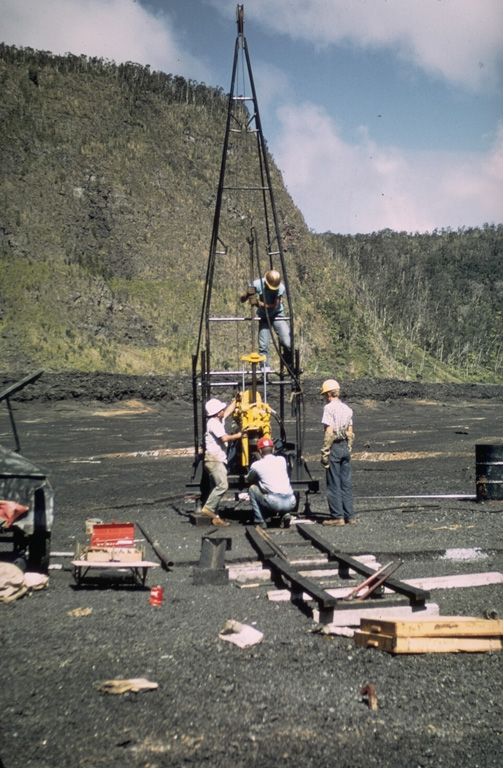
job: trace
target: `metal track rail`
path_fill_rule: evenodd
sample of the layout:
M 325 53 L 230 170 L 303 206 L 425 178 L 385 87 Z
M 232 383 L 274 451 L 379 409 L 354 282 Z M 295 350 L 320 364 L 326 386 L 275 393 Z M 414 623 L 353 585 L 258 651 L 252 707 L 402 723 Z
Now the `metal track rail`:
M 259 528 L 249 527 L 246 534 L 260 557 L 271 569 L 273 580 L 277 582 L 286 583 L 291 593 L 291 602 L 305 609 L 306 605 L 302 595 L 306 593 L 317 605 L 320 616 L 320 623 L 329 624 L 333 622 L 335 611 L 346 610 L 362 605 L 362 598 L 355 595 L 354 599 L 339 599 L 333 596 L 313 579 L 298 572 L 310 569 L 304 564 L 298 568 L 290 562 L 284 550 L 275 543 L 272 536 Z M 410 605 L 416 608 L 423 606 L 430 595 L 429 592 L 413 587 L 391 576 L 395 569 L 386 573 L 388 566 L 377 572 L 352 557 L 337 550 L 327 541 L 309 526 L 300 524 L 295 526 L 300 536 L 311 542 L 315 549 L 326 554 L 329 560 L 338 562 L 340 577 L 348 578 L 350 568 L 361 575 L 365 576 L 370 586 L 375 577 L 375 586 L 389 588 L 399 595 L 408 599 Z M 396 606 L 397 602 L 395 595 L 388 598 L 382 597 L 382 592 L 374 588 L 367 593 L 372 601 L 378 601 L 379 607 Z
M 328 558 L 339 563 L 340 571 L 345 575 L 351 569 L 366 577 L 375 575 L 375 571 L 357 560 L 337 550 L 310 526 L 302 525 L 297 525 L 297 529 L 304 538 L 308 539 L 321 551 L 327 554 Z M 407 597 L 411 605 L 417 607 L 425 604 L 426 600 L 430 598 L 430 593 L 424 590 L 408 585 L 397 579 L 387 577 L 383 583 L 387 587 L 397 593 Z

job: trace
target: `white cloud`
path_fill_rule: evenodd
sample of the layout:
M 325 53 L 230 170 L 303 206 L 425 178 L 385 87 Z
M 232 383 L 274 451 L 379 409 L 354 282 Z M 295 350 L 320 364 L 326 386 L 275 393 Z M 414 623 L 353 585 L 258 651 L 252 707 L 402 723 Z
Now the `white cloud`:
M 282 107 L 278 113 L 283 132 L 275 140 L 275 158 L 283 173 L 286 185 L 296 204 L 303 213 L 309 227 L 318 232 L 329 231 L 347 234 L 365 233 L 389 228 L 394 230 L 412 232 L 432 231 L 437 228 L 472 226 L 503 222 L 503 127 L 499 131 L 488 154 L 436 152 L 410 152 L 377 146 L 369 137 L 365 129 L 361 129 L 359 142 L 351 145 L 341 139 L 332 121 L 323 109 L 310 103 L 297 107 Z
M 145 65 L 150 64 L 152 69 L 180 75 L 202 81 L 207 80 L 209 75 L 204 63 L 187 54 L 174 35 L 168 16 L 161 14 L 153 15 L 134 0 L 0 0 L 2 39 L 6 44 L 45 50 L 61 56 L 68 52 L 78 55 L 85 54 L 119 62 L 131 61 Z
M 270 64 L 265 65 L 259 62 L 253 65 L 253 74 L 259 108 L 262 115 L 268 113 L 283 95 L 290 91 L 289 79 L 287 74 L 282 70 L 275 66 Z
M 363 127 L 354 143 L 349 145 L 323 107 L 297 103 L 278 110 L 282 131 L 270 139 L 271 150 L 293 197 L 311 228 L 349 233 L 377 231 L 386 227 L 409 231 L 430 231 L 438 227 L 476 226 L 486 222 L 503 222 L 503 128 L 498 133 L 489 152 L 460 155 L 448 152 L 410 152 L 392 147 L 378 146 Z M 494 87 L 501 74 L 503 43 L 503 3 L 499 0 L 299 0 L 245 0 L 245 33 L 248 15 L 277 33 L 312 42 L 313 47 L 341 43 L 387 49 L 433 75 L 473 90 Z M 150 13 L 136 0 L 0 0 L 0 24 L 4 43 L 61 53 L 72 52 L 121 61 L 133 61 L 200 81 L 212 82 L 204 60 L 185 53 L 183 38 L 177 37 L 170 13 L 184 0 L 162 0 L 167 13 Z M 268 114 L 292 89 L 285 69 L 258 64 L 254 69 L 261 114 Z M 236 0 L 203 0 L 233 20 L 236 7 Z
M 253 0 L 253 4 L 245 5 L 245 33 L 247 13 L 253 14 L 255 23 L 259 20 L 270 29 L 319 46 L 347 43 L 363 47 L 394 49 L 399 57 L 413 64 L 433 76 L 472 90 L 495 89 L 501 84 L 503 59 L 503 3 L 498 0 L 290 0 Z M 228 16 L 232 11 L 233 0 L 209 0 L 215 7 Z

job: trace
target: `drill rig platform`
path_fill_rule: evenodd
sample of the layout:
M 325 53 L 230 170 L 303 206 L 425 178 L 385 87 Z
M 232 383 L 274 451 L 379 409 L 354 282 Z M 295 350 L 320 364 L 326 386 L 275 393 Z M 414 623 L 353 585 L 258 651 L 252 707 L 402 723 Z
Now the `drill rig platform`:
M 237 7 L 237 30 L 225 133 L 196 353 L 192 356 L 195 461 L 193 475 L 186 488 L 195 491 L 199 510 L 209 492 L 208 479 L 204 470 L 204 438 L 206 423 L 205 402 L 216 397 L 236 404 L 232 416 L 236 425 L 227 432 L 243 432 L 241 439 L 229 443 L 228 466 L 229 491 L 237 495 L 246 491 L 246 476 L 253 461 L 258 458 L 257 443 L 262 435 L 273 439 L 276 453 L 286 458 L 292 486 L 298 499 L 305 492 L 304 514 L 309 512 L 309 494 L 319 492 L 319 482 L 313 479 L 303 457 L 304 409 L 299 351 L 295 344 L 294 312 L 272 182 L 269 156 L 263 134 L 248 46 L 244 33 L 244 5 Z M 259 313 L 256 296 L 262 294 L 264 275 L 273 270 L 282 285 L 282 310 L 271 318 L 266 307 Z M 270 359 L 258 349 L 258 327 L 270 333 Z M 283 346 L 273 326 L 279 320 L 288 325 L 290 348 Z

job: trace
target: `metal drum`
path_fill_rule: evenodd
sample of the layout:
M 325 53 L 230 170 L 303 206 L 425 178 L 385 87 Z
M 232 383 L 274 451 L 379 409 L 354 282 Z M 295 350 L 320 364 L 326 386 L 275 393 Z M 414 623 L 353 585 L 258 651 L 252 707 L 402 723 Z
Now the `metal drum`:
M 476 445 L 476 485 L 477 501 L 503 500 L 503 443 L 493 445 Z

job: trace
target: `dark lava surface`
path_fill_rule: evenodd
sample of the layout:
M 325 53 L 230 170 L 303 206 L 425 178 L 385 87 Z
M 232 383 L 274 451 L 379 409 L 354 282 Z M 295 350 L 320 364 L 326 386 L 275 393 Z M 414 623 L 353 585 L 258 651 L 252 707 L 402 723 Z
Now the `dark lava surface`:
M 63 568 L 50 571 L 50 588 L 0 607 L 2 662 L 0 756 L 5 768 L 216 766 L 224 768 L 252 766 L 390 766 L 501 766 L 503 722 L 503 653 L 393 655 L 356 647 L 352 638 L 312 634 L 313 621 L 290 602 L 270 602 L 265 586 L 240 590 L 234 581 L 224 586 L 194 585 L 192 574 L 201 554 L 201 539 L 210 529 L 191 525 L 188 515 L 195 505 L 184 491 L 191 474 L 192 416 L 189 385 L 162 380 L 124 383 L 124 377 L 83 377 L 80 382 L 45 375 L 32 387 L 26 387 L 12 402 L 23 455 L 48 468 L 57 501 L 51 563 Z M 358 525 L 316 529 L 346 554 L 375 554 L 379 561 L 402 560 L 399 579 L 503 571 L 503 501 L 475 502 L 475 443 L 500 443 L 503 433 L 502 387 L 440 387 L 394 382 L 358 382 L 344 386 L 343 397 L 355 410 L 353 477 Z M 76 588 L 69 554 L 86 541 L 86 518 L 137 522 L 164 548 L 174 566 L 149 571 L 146 589 L 134 588 L 121 580 Z M 435 590 L 430 596 L 444 615 L 481 616 L 488 610 L 503 618 L 503 585 Z M 306 433 L 304 454 L 322 490 L 310 500 L 315 520 L 327 515 L 322 468 L 319 464 L 321 403 L 314 382 L 306 387 Z M 257 558 L 245 535 L 250 507 L 229 497 L 222 512 L 233 524 L 222 533 L 233 540 L 225 563 L 246 563 Z M 252 625 L 264 633 L 263 643 L 244 650 L 217 638 L 229 618 Z M 158 683 L 158 690 L 112 695 L 97 692 L 94 682 L 138 676 Z M 0 403 L 0 440 L 7 448 L 13 445 L 7 409 Z M 370 682 L 375 686 L 379 708 L 372 712 L 359 691 Z M 165 588 L 162 606 L 149 605 L 149 589 L 157 583 Z M 283 547 L 296 546 L 295 530 L 272 532 Z M 68 614 L 76 608 L 92 608 L 92 612 L 79 617 Z M 157 561 L 154 551 L 147 545 L 147 558 Z

